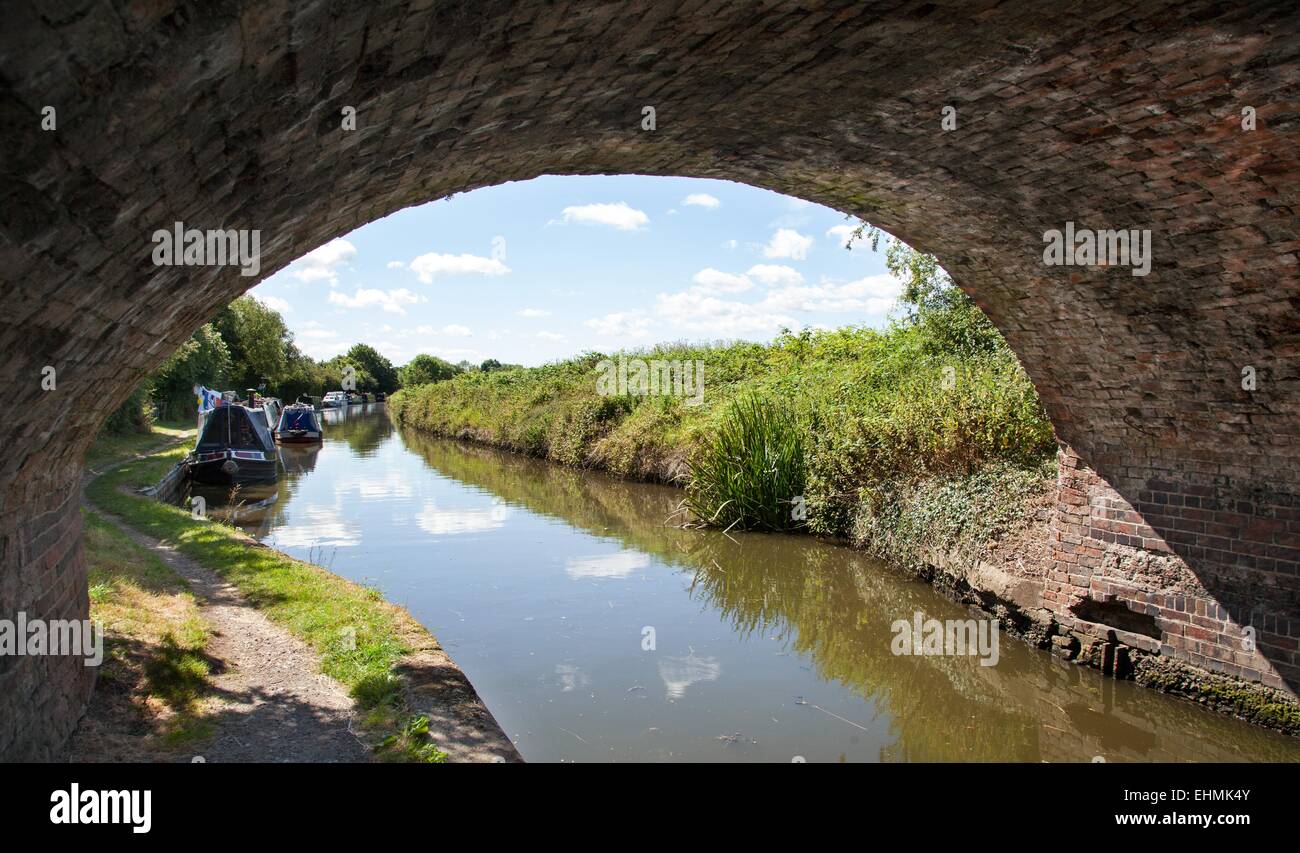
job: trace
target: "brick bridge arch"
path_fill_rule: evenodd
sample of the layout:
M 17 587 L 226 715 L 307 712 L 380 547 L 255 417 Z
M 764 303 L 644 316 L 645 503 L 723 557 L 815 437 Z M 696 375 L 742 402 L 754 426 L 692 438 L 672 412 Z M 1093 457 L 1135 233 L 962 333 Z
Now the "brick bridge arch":
M 178 3 L 28 2 L 8 6 L 0 38 L 0 252 L 4 393 L 0 432 L 0 617 L 84 618 L 88 606 L 77 503 L 83 455 L 106 414 L 205 319 L 258 281 L 233 270 L 152 266 L 150 232 L 179 220 L 191 227 L 260 229 L 263 277 L 331 238 L 401 208 L 485 185 L 547 174 L 642 173 L 734 179 L 861 215 L 938 258 L 1003 331 L 1041 393 L 1063 448 L 1051 563 L 1030 568 L 1007 595 L 1071 623 L 1080 605 L 1119 606 L 1155 617 L 1164 654 L 1293 690 L 1300 682 L 1296 655 L 1300 550 L 1300 351 L 1297 200 L 1300 22 L 1289 2 L 1226 5 L 1198 0 L 1148 0 L 1129 7 L 1081 2 L 745 2 L 642 0 L 626 3 L 385 0 L 371 4 L 234 0 L 210 8 Z M 0 658 L 0 757 L 53 755 L 80 714 L 91 687 L 90 670 L 69 659 Z M 1144 279 L 1120 269 L 1043 266 L 1043 232 L 1070 221 L 1087 228 L 1151 228 L 1155 261 Z M 1260 651 L 1242 652 L 1236 638 L 1254 610 Z M 357 108 L 357 130 L 340 130 L 342 107 Z M 41 130 L 44 106 L 56 108 L 57 130 Z M 943 107 L 956 107 L 956 130 L 941 130 Z M 56 367 L 56 390 L 41 390 L 43 367 Z M 642 130 L 643 106 L 656 108 L 656 130 Z M 1257 390 L 1242 390 L 1245 366 L 1256 370 Z M 1255 109 L 1257 129 L 1242 129 L 1242 108 Z

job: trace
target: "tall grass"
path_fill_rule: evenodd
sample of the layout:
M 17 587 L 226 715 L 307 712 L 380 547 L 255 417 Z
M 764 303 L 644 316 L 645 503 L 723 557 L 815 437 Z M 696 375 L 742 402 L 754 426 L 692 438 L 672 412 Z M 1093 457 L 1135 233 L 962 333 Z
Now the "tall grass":
M 794 416 L 779 403 L 750 394 L 733 401 L 715 432 L 709 434 L 688 461 L 689 470 L 684 503 L 698 519 L 710 525 L 748 530 L 781 531 L 804 526 L 803 499 L 806 477 L 803 433 Z
M 466 438 L 573 466 L 602 468 L 623 476 L 688 486 L 688 505 L 698 521 L 758 529 L 790 529 L 793 497 L 805 497 L 808 530 L 824 534 L 850 536 L 860 511 L 889 493 L 929 478 L 963 478 L 994 464 L 1037 472 L 1056 453 L 1052 429 L 1033 387 L 1015 357 L 996 334 L 974 347 L 936 323 L 895 323 L 882 331 L 859 327 L 786 334 L 770 344 L 739 342 L 699 345 L 676 343 L 625 353 L 630 358 L 702 361 L 705 380 L 702 405 L 688 407 L 680 397 L 599 396 L 596 365 L 605 355 L 591 353 L 540 367 L 474 374 L 404 390 L 391 398 L 389 409 L 400 424 L 447 436 Z M 784 452 L 792 462 L 775 464 Z

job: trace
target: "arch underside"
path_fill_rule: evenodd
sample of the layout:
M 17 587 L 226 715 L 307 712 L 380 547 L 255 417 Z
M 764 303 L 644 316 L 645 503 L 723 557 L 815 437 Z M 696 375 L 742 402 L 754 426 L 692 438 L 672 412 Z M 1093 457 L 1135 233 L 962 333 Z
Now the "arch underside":
M 1081 601 L 1117 601 L 1159 620 L 1157 652 L 1294 692 L 1300 684 L 1300 442 L 1300 287 L 1296 209 L 1300 19 L 1287 3 L 1144 2 L 1125 10 L 1079 2 L 858 3 L 580 2 L 417 2 L 230 2 L 208 13 L 161 4 L 38 12 L 35 2 L 13 8 L 0 35 L 0 261 L 7 304 L 0 321 L 6 396 L 0 486 L 0 612 L 82 619 L 87 611 L 77 495 L 84 453 L 107 413 L 209 316 L 257 282 L 233 269 L 153 267 L 149 234 L 180 220 L 188 227 L 260 229 L 263 278 L 322 243 L 399 209 L 475 188 L 547 174 L 639 173 L 731 179 L 810 200 L 862 217 L 937 257 L 1003 332 L 1041 394 L 1063 447 L 1051 564 L 1035 567 L 1021 606 L 1042 608 L 1069 622 Z M 89 674 L 56 661 L 0 662 L 0 715 L 18 723 L 0 732 L 0 755 L 45 756 L 59 744 L 90 691 Z M 1042 234 L 1069 221 L 1081 227 L 1151 229 L 1153 265 L 1145 278 L 1121 268 L 1045 267 Z M 1240 626 L 1261 627 L 1259 650 L 1242 654 Z M 41 108 L 57 107 L 57 131 L 41 131 Z M 357 131 L 340 129 L 342 107 L 357 108 Z M 41 390 L 42 367 L 56 367 L 57 390 Z M 943 107 L 956 107 L 957 129 L 941 130 Z M 1242 107 L 1257 111 L 1256 130 L 1242 129 Z M 1241 388 L 1243 367 L 1257 373 L 1256 391 Z M 644 106 L 655 107 L 656 129 L 642 130 Z

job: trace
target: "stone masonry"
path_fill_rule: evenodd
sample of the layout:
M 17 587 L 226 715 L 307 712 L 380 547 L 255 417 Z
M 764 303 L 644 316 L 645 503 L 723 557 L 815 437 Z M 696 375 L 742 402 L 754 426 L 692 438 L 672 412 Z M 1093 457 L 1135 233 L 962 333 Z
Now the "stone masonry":
M 84 617 L 88 607 L 76 495 L 83 457 L 101 422 L 138 382 L 220 307 L 256 283 L 233 268 L 153 266 L 151 232 L 170 227 L 261 229 L 263 277 L 328 240 L 402 208 L 495 183 L 550 174 L 637 173 L 725 178 L 773 189 L 861 216 L 937 257 L 1005 333 L 1043 397 L 1063 448 L 1051 566 L 1038 568 L 1041 605 L 1081 631 L 1120 632 L 1175 659 L 1294 690 L 1300 685 L 1300 274 L 1300 65 L 1300 13 L 1293 1 L 1226 4 L 1196 0 L 1113 2 L 954 0 L 747 2 L 740 0 L 375 0 L 233 0 L 219 4 L 21 0 L 6 4 L 0 35 L 0 364 L 4 405 L 0 442 L 0 617 Z M 83 708 L 93 677 L 77 660 L 0 659 L 0 757 L 41 759 L 54 756 Z M 1043 232 L 1069 222 L 1081 227 L 1151 229 L 1153 266 L 1145 278 L 1121 268 L 1044 266 Z M 357 130 L 340 128 L 345 106 L 356 107 Z M 1241 648 L 1247 625 L 1259 630 L 1255 652 Z M 43 368 L 55 368 L 56 389 L 42 389 Z M 955 107 L 956 128 L 942 129 L 944 107 Z M 641 127 L 646 106 L 655 107 L 655 129 Z M 1258 378 L 1254 391 L 1242 387 L 1246 367 Z M 52 106 L 56 129 L 41 128 Z

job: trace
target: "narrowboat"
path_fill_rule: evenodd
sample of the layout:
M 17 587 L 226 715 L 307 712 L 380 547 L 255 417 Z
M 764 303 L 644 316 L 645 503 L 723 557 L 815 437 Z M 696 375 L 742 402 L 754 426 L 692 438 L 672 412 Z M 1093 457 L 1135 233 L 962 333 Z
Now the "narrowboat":
M 274 432 L 280 420 L 283 409 L 283 403 L 278 398 L 270 397 L 263 397 L 258 400 L 264 413 L 267 424 L 274 438 Z
M 320 443 L 323 439 L 323 427 L 318 421 L 311 406 L 303 403 L 295 403 L 283 408 L 275 433 L 275 439 L 281 443 Z
M 342 391 L 330 391 L 323 398 L 321 404 L 322 409 L 327 408 L 337 408 L 346 404 L 347 400 L 347 395 Z
M 264 411 L 235 404 L 226 404 L 218 407 L 208 415 L 195 448 L 186 461 L 188 472 L 194 482 L 219 485 L 229 485 L 239 483 L 272 482 L 277 479 L 277 457 L 274 442 L 266 424 Z

